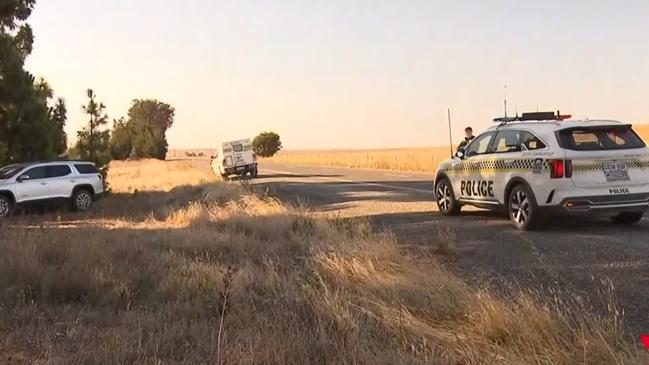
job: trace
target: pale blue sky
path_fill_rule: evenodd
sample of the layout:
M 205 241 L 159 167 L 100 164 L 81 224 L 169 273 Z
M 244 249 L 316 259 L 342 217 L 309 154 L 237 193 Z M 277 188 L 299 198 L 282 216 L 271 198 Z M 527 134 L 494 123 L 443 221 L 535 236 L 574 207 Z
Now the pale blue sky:
M 502 100 L 506 69 L 510 110 L 557 109 L 581 117 L 621 119 L 632 123 L 649 123 L 649 1 L 289 1 L 39 0 L 30 21 L 36 34 L 35 50 L 28 60 L 28 70 L 49 80 L 58 96 L 65 97 L 70 110 L 68 132 L 73 134 L 85 120 L 80 110 L 86 88 L 92 87 L 108 107 L 110 119 L 125 115 L 132 98 L 157 98 L 173 105 L 177 112 L 176 123 L 168 134 L 171 147 L 209 147 L 219 140 L 241 138 L 269 129 L 280 133 L 287 148 L 390 147 L 440 145 L 447 143 L 446 108 L 452 108 L 456 139 L 467 124 L 479 130 L 490 125 L 489 119 L 503 114 Z

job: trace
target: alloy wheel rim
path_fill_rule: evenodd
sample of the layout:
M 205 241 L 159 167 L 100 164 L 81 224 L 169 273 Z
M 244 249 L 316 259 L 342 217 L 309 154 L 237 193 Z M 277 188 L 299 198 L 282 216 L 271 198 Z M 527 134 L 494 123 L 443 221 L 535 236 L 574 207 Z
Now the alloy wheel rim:
M 10 207 L 9 202 L 5 199 L 0 199 L 0 217 L 4 217 L 4 216 L 8 215 Z
M 443 211 L 447 211 L 450 209 L 451 199 L 449 187 L 445 184 L 443 183 L 438 186 L 437 193 L 438 207 Z
M 516 190 L 512 196 L 510 207 L 510 213 L 512 218 L 517 224 L 521 225 L 525 223 L 529 218 L 530 214 L 530 208 L 529 199 L 527 195 L 524 191 Z
M 79 209 L 84 210 L 88 209 L 90 205 L 91 199 L 88 193 L 82 193 L 77 196 L 76 200 L 76 204 Z

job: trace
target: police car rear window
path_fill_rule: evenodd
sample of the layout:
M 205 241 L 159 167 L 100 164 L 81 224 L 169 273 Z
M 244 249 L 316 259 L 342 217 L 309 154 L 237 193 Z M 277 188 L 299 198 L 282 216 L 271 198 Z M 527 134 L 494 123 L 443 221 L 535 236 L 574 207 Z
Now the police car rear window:
M 559 131 L 558 136 L 559 142 L 562 148 L 573 150 L 589 151 L 604 150 L 613 150 L 645 147 L 645 143 L 641 139 L 629 126 L 613 126 L 611 127 L 597 127 L 573 128 Z

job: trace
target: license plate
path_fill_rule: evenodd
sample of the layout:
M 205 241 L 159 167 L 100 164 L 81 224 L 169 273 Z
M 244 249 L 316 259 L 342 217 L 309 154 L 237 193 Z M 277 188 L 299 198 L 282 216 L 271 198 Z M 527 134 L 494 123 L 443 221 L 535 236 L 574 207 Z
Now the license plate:
M 603 165 L 603 171 L 606 178 L 608 182 L 621 181 L 629 181 L 630 179 L 628 172 L 627 164 L 623 162 L 604 162 Z

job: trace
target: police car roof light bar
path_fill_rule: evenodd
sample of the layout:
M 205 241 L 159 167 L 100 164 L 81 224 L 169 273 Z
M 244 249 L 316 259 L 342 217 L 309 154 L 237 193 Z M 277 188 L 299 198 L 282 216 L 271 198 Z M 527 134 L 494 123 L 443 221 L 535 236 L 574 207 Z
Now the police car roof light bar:
M 504 124 L 511 122 L 520 121 L 562 121 L 568 119 L 572 117 L 571 115 L 563 115 L 557 110 L 556 114 L 553 112 L 530 112 L 524 113 L 523 112 L 521 116 L 496 118 L 492 121 Z

